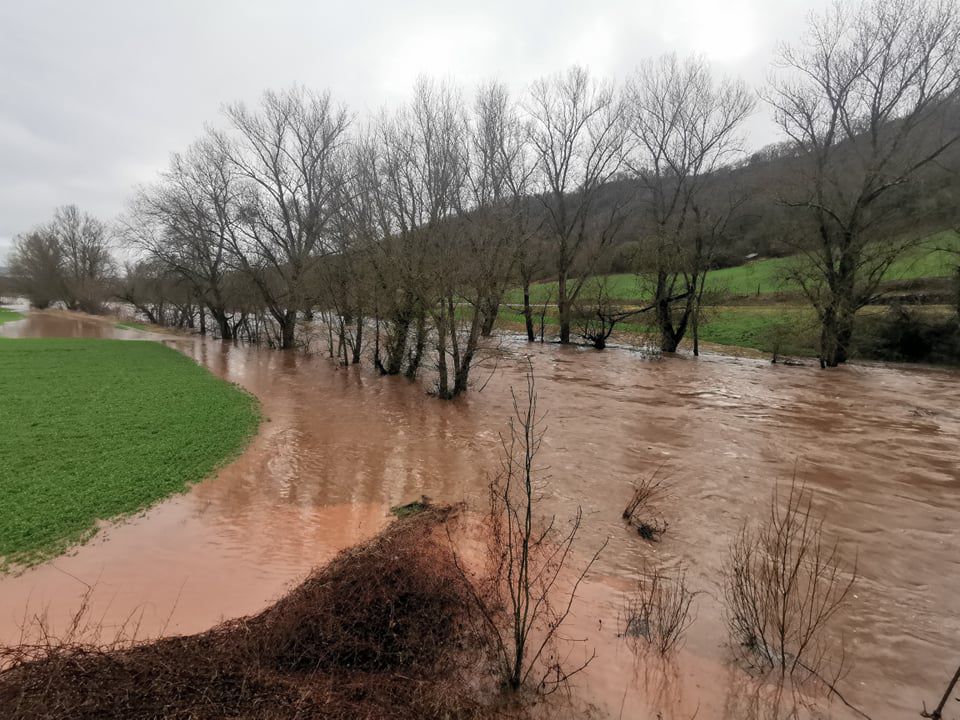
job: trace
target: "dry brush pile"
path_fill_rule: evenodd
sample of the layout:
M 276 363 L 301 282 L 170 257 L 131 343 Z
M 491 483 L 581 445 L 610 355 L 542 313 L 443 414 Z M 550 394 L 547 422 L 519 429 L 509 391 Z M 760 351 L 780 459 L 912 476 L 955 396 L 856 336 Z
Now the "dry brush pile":
M 441 718 L 488 717 L 495 711 L 484 701 L 495 696 L 496 678 L 488 659 L 489 642 L 470 616 L 475 607 L 468 579 L 458 568 L 444 528 L 456 514 L 456 508 L 433 508 L 394 523 L 369 542 L 345 551 L 272 606 L 257 615 L 228 622 L 199 635 L 165 638 L 124 647 L 117 643 L 95 644 L 69 638 L 0 649 L 0 717 L 5 719 L 212 718 Z

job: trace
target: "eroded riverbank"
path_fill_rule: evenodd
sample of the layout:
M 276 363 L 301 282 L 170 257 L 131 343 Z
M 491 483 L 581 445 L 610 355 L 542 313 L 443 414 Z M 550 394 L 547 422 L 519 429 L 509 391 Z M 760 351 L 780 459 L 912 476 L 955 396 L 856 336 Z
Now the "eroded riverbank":
M 513 343 L 485 389 L 453 404 L 437 402 L 416 385 L 356 368 L 336 369 L 322 358 L 226 345 L 207 340 L 152 335 L 259 397 L 267 421 L 248 450 L 212 480 L 106 531 L 72 554 L 0 582 L 0 640 L 14 640 L 26 613 L 46 607 L 53 622 L 64 621 L 89 583 L 94 586 L 94 613 L 115 624 L 141 608 L 143 633 L 199 631 L 224 618 L 256 611 L 337 550 L 368 536 L 386 524 L 388 506 L 426 494 L 439 501 L 482 500 L 487 474 L 496 468 L 498 438 L 510 411 L 509 387 L 522 383 L 523 355 L 532 354 L 542 408 L 549 413 L 542 460 L 551 468 L 545 507 L 566 517 L 580 504 L 584 511 L 583 553 L 611 537 L 576 611 L 574 656 L 596 647 L 598 659 L 575 683 L 579 697 L 598 706 L 600 716 L 687 718 L 741 718 L 750 683 L 728 665 L 717 583 L 727 544 L 744 519 L 762 513 L 775 481 L 787 482 L 794 472 L 809 484 L 828 524 L 859 558 L 860 581 L 844 618 L 852 669 L 844 685 L 846 696 L 876 718 L 910 717 L 942 690 L 960 632 L 955 599 L 960 596 L 960 449 L 960 375 L 950 371 L 851 366 L 833 373 L 718 356 L 651 361 L 625 350 L 595 351 Z M 616 635 L 618 614 L 643 557 L 690 564 L 690 582 L 699 590 L 697 618 L 673 669 L 638 661 Z M 663 465 L 674 486 L 674 502 L 664 510 L 671 526 L 662 544 L 649 545 L 624 529 L 619 518 L 632 480 Z M 33 313 L 25 320 L 3 326 L 2 334 L 91 337 L 146 337 L 97 320 Z M 835 701 L 828 707 L 834 718 L 850 715 Z

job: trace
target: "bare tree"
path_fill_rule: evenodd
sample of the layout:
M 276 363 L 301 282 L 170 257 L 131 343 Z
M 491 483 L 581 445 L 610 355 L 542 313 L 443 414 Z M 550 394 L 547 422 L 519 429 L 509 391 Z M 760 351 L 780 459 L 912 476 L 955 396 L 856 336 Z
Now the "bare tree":
M 655 306 L 638 307 L 625 305 L 614 297 L 610 288 L 609 275 L 602 274 L 590 278 L 584 283 L 584 288 L 575 304 L 575 317 L 579 326 L 579 334 L 599 351 L 605 349 L 609 339 L 618 325 L 631 318 L 652 310 Z
M 531 89 L 527 109 L 530 118 L 529 137 L 537 163 L 534 191 L 544 213 L 543 234 L 548 239 L 555 260 L 558 285 L 557 303 L 560 327 L 560 343 L 569 343 L 572 318 L 572 306 L 603 252 L 614 240 L 625 219 L 628 193 L 613 193 L 602 197 L 608 183 L 621 170 L 626 142 L 623 106 L 612 85 L 595 80 L 583 68 L 573 67 L 563 74 L 556 74 L 537 81 Z
M 99 312 L 108 294 L 108 283 L 114 268 L 106 226 L 103 222 L 79 210 L 75 205 L 67 205 L 57 209 L 48 231 L 55 236 L 60 246 L 63 260 L 64 300 L 68 308 L 92 312 Z
M 451 232 L 434 256 L 441 260 L 437 274 L 441 306 L 434 316 L 438 340 L 438 396 L 454 398 L 467 390 L 470 373 L 481 351 L 481 337 L 489 335 L 499 310 L 500 301 L 512 274 L 519 248 L 525 240 L 523 230 L 525 221 L 522 192 L 524 167 L 516 124 L 516 114 L 505 87 L 498 84 L 490 84 L 480 88 L 466 126 L 463 189 L 456 207 L 457 218 L 449 223 Z
M 712 262 L 715 243 L 735 203 L 713 213 L 716 217 L 708 218 L 706 191 L 710 177 L 739 151 L 738 129 L 754 109 L 754 99 L 742 82 L 726 79 L 716 83 L 705 60 L 693 59 L 680 60 L 673 54 L 642 65 L 628 85 L 630 133 L 636 142 L 630 165 L 640 183 L 643 226 L 649 230 L 649 239 L 641 248 L 640 269 L 643 276 L 649 277 L 663 351 L 674 353 L 692 321 L 696 323 L 706 275 Z
M 799 248 L 804 259 L 792 274 L 819 316 L 821 328 L 821 365 L 833 367 L 847 359 L 857 311 L 872 300 L 887 269 L 906 249 L 920 239 L 915 233 L 893 238 L 883 222 L 895 207 L 898 191 L 960 139 L 956 129 L 949 129 L 944 116 L 957 100 L 960 89 L 960 8 L 951 0 L 866 0 L 859 4 L 838 4 L 823 14 L 812 16 L 802 45 L 781 47 L 780 71 L 765 95 L 781 128 L 798 155 L 793 185 L 782 188 L 782 202 L 800 212 L 802 233 Z
M 166 324 L 166 311 L 171 292 L 169 285 L 171 270 L 156 258 L 150 258 L 140 261 L 127 263 L 115 289 L 117 298 L 128 303 L 150 323 L 162 326 Z
M 757 526 L 745 525 L 732 544 L 724 572 L 724 593 L 731 637 L 746 659 L 763 670 L 775 670 L 782 676 L 792 676 L 799 672 L 812 674 L 832 687 L 843 671 L 842 647 L 831 634 L 830 622 L 847 599 L 857 577 L 856 565 L 845 569 L 839 543 L 829 543 L 824 535 L 823 521 L 813 514 L 811 492 L 794 479 L 781 503 L 780 491 L 775 489 L 766 520 Z
M 18 238 L 11 261 L 11 271 L 16 285 L 21 292 L 25 292 L 38 307 L 45 307 L 57 300 L 62 301 L 69 309 L 98 313 L 109 294 L 114 267 L 106 226 L 100 220 L 80 211 L 74 204 L 57 208 L 51 222 L 25 235 Z
M 416 85 L 412 102 L 390 115 L 382 115 L 364 142 L 363 169 L 378 223 L 377 248 L 373 256 L 377 286 L 376 313 L 375 363 L 382 373 L 416 376 L 425 350 L 428 332 L 427 319 L 430 312 L 447 313 L 436 303 L 438 262 L 434 252 L 446 248 L 444 239 L 459 202 L 465 168 L 463 145 L 465 128 L 460 95 L 452 86 L 421 79 Z
M 221 147 L 243 184 L 239 226 L 231 227 L 227 239 L 236 264 L 254 281 L 272 318 L 279 328 L 279 346 L 284 349 L 294 347 L 298 312 L 308 310 L 308 282 L 319 259 L 330 253 L 329 236 L 331 219 L 338 210 L 344 181 L 342 157 L 349 121 L 346 109 L 336 107 L 328 93 L 316 93 L 298 88 L 279 93 L 267 92 L 257 113 L 240 104 L 229 106 L 226 111 L 233 127 L 233 135 L 219 135 Z
M 582 515 L 579 507 L 567 530 L 561 529 L 555 516 L 543 522 L 536 515 L 542 479 L 538 479 L 537 457 L 545 430 L 542 415 L 538 414 L 536 386 L 532 365 L 528 365 L 525 394 L 521 396 L 512 391 L 513 409 L 508 436 L 502 438 L 501 471 L 490 484 L 489 536 L 488 555 L 491 564 L 488 591 L 475 591 L 475 599 L 494 640 L 497 658 L 505 684 L 514 691 L 528 685 L 541 692 L 551 692 L 594 659 L 592 655 L 577 667 L 564 667 L 558 659 L 546 655 L 548 649 L 560 640 L 562 626 L 568 617 L 580 585 L 606 545 L 605 541 L 580 570 L 571 569 L 572 553 L 579 531 Z
M 15 240 L 9 268 L 13 290 L 26 296 L 34 307 L 44 309 L 63 297 L 63 279 L 61 270 L 63 263 L 62 250 L 54 235 L 42 229 L 38 229 L 18 236 Z
M 230 253 L 230 236 L 238 231 L 240 209 L 239 182 L 220 144 L 212 137 L 194 143 L 186 153 L 173 155 L 169 168 L 155 185 L 139 189 L 123 222 L 127 242 L 164 264 L 183 279 L 192 289 L 200 305 L 201 331 L 205 332 L 204 315 L 208 311 L 216 323 L 220 338 L 232 340 L 238 324 L 235 302 L 228 294 L 229 275 L 233 269 Z

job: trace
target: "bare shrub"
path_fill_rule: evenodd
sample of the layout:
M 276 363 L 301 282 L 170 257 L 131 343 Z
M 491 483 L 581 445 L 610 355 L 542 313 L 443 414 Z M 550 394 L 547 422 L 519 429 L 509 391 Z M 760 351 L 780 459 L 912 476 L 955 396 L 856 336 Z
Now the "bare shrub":
M 541 521 L 537 516 L 536 507 L 540 499 L 536 460 L 544 433 L 544 416 L 538 414 L 534 373 L 528 359 L 525 396 L 520 397 L 512 390 L 514 414 L 509 423 L 509 434 L 502 438 L 502 469 L 491 482 L 486 554 L 490 564 L 484 582 L 469 584 L 480 589 L 474 596 L 488 629 L 493 637 L 498 666 L 505 686 L 512 690 L 528 687 L 542 694 L 548 694 L 565 685 L 569 678 L 586 667 L 593 660 L 593 654 L 576 667 L 569 667 L 554 649 L 561 638 L 560 631 L 571 610 L 579 586 L 605 546 L 605 541 L 580 569 L 572 568 L 572 556 L 582 519 L 581 507 L 563 530 L 555 515 Z
M 782 503 L 779 489 L 775 489 L 767 519 L 755 527 L 746 523 L 732 544 L 724 572 L 724 590 L 729 630 L 735 645 L 752 665 L 762 670 L 778 670 L 782 676 L 792 676 L 800 670 L 815 676 L 831 687 L 843 672 L 842 643 L 837 643 L 830 632 L 830 622 L 849 595 L 857 576 L 856 566 L 845 568 L 839 544 L 825 539 L 822 519 L 813 515 L 811 492 L 794 478 Z
M 665 478 L 659 475 L 661 467 L 649 476 L 644 477 L 634 483 L 631 497 L 623 512 L 622 516 L 644 539 L 656 541 L 665 533 L 669 525 L 659 512 L 659 505 L 668 497 L 670 486 Z
M 689 588 L 686 581 L 686 568 L 681 564 L 671 574 L 657 568 L 642 573 L 636 592 L 628 598 L 625 609 L 625 624 L 622 632 L 628 639 L 643 640 L 660 654 L 665 655 L 682 645 L 685 633 L 696 617 L 692 602 L 698 593 Z

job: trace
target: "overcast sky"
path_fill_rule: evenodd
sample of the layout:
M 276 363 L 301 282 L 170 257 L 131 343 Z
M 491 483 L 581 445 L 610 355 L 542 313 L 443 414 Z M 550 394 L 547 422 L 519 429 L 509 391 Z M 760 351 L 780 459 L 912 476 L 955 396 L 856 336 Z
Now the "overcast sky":
M 264 89 L 300 84 L 329 90 L 359 116 L 403 98 L 421 73 L 453 78 L 468 88 L 489 77 L 505 81 L 518 91 L 535 78 L 577 63 L 604 75 L 622 79 L 643 59 L 671 51 L 703 54 L 719 72 L 739 75 L 756 88 L 764 82 L 777 41 L 796 39 L 811 8 L 822 9 L 825 0 L 628 0 L 624 2 L 485 0 L 472 4 L 444 0 L 440 2 L 247 0 L 32 1 L 0 3 L 0 265 L 5 261 L 13 236 L 47 220 L 56 206 L 72 202 L 108 221 L 122 211 L 134 185 L 151 180 L 173 151 L 183 149 L 209 123 L 218 124 L 222 103 L 238 100 L 255 101 Z M 777 138 L 765 107 L 749 124 L 749 146 L 758 147 Z

